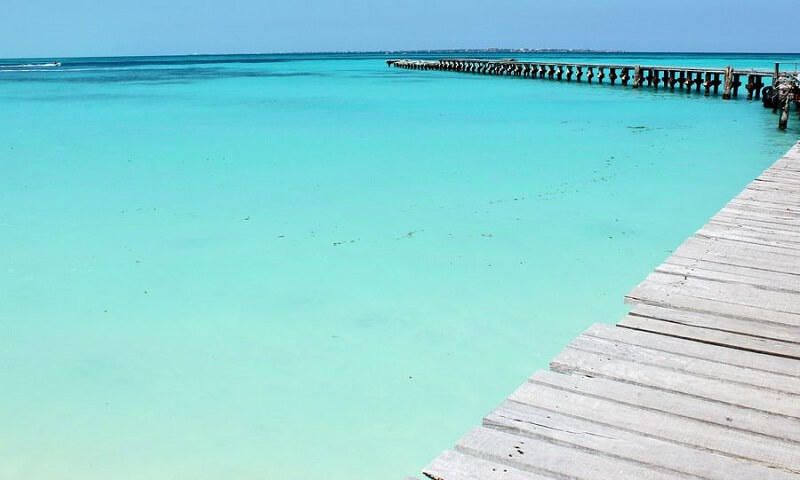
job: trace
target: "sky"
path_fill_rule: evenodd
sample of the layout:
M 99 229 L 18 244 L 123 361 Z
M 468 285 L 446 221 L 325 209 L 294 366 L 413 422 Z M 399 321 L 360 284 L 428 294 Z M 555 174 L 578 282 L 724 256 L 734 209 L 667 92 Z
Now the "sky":
M 367 51 L 462 48 L 578 48 L 632 51 L 727 52 L 799 52 L 800 45 L 790 33 L 791 23 L 781 18 L 780 12 L 793 12 L 798 0 L 774 0 L 765 5 L 743 0 L 677 0 L 648 2 L 640 0 L 446 0 L 80 0 L 3 0 L 0 6 L 0 58 L 223 53 L 253 53 L 323 51 Z

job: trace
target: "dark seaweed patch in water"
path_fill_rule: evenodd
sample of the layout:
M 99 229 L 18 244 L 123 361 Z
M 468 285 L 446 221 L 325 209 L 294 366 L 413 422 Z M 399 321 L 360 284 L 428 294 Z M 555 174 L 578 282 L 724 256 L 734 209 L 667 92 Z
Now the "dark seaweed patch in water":
M 181 68 L 155 68 L 115 70 L 107 71 L 69 71 L 49 72 L 45 74 L 38 72 L 15 72 L 0 76 L 0 82 L 93 83 L 123 83 L 146 84 L 186 84 L 204 80 L 212 80 L 230 78 L 271 78 L 294 77 L 322 77 L 328 74 L 313 72 L 274 72 L 258 71 L 213 67 L 185 67 Z

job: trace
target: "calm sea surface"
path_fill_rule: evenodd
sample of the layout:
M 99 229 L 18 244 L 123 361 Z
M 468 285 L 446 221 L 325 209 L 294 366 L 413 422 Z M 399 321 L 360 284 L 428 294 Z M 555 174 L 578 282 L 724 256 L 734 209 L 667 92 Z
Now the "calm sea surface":
M 617 322 L 624 314 L 623 295 L 738 191 L 791 146 L 800 133 L 794 112 L 787 133 L 776 131 L 777 118 L 758 103 L 652 91 L 386 68 L 384 55 L 267 55 L 257 56 L 61 59 L 61 67 L 40 65 L 57 59 L 0 61 L 0 478 L 37 480 L 194 479 L 388 479 L 416 473 L 592 322 Z M 797 55 L 550 55 L 551 59 L 772 69 L 773 61 L 800 62 Z

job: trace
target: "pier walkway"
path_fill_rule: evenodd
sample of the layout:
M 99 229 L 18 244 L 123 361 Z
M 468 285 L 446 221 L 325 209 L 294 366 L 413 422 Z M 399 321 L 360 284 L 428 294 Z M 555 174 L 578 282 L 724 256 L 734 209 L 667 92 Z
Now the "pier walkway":
M 659 479 L 800 479 L 800 143 L 759 176 L 625 297 L 634 307 L 618 325 L 595 324 L 563 350 L 550 364 L 550 371 L 538 371 L 474 429 L 425 468 L 424 474 L 434 480 Z
M 738 97 L 740 86 L 745 88 L 748 100 L 761 99 L 765 107 L 770 108 L 776 113 L 780 110 L 779 129 L 786 129 L 791 105 L 800 111 L 800 72 L 780 72 L 780 64 L 776 63 L 774 71 L 736 69 L 731 66 L 723 68 L 710 68 L 646 65 L 628 65 L 519 61 L 513 59 L 497 60 L 462 58 L 449 58 L 437 60 L 392 59 L 385 61 L 389 67 L 417 70 L 432 70 L 535 79 L 561 80 L 602 84 L 605 78 L 610 85 L 619 84 L 637 89 L 645 86 L 654 89 L 661 87 L 673 92 L 704 92 L 705 96 L 717 95 L 722 86 L 722 99 L 729 100 Z

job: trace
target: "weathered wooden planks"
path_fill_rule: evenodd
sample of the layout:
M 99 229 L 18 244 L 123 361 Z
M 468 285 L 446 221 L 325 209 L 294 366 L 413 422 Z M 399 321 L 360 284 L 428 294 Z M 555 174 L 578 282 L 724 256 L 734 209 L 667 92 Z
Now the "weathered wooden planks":
M 636 305 L 617 326 L 594 324 L 553 359 L 550 372 L 537 372 L 483 420 L 483 424 L 460 440 L 453 451 L 444 452 L 424 472 L 435 480 L 645 479 L 800 479 L 800 144 L 763 173 L 625 297 Z

